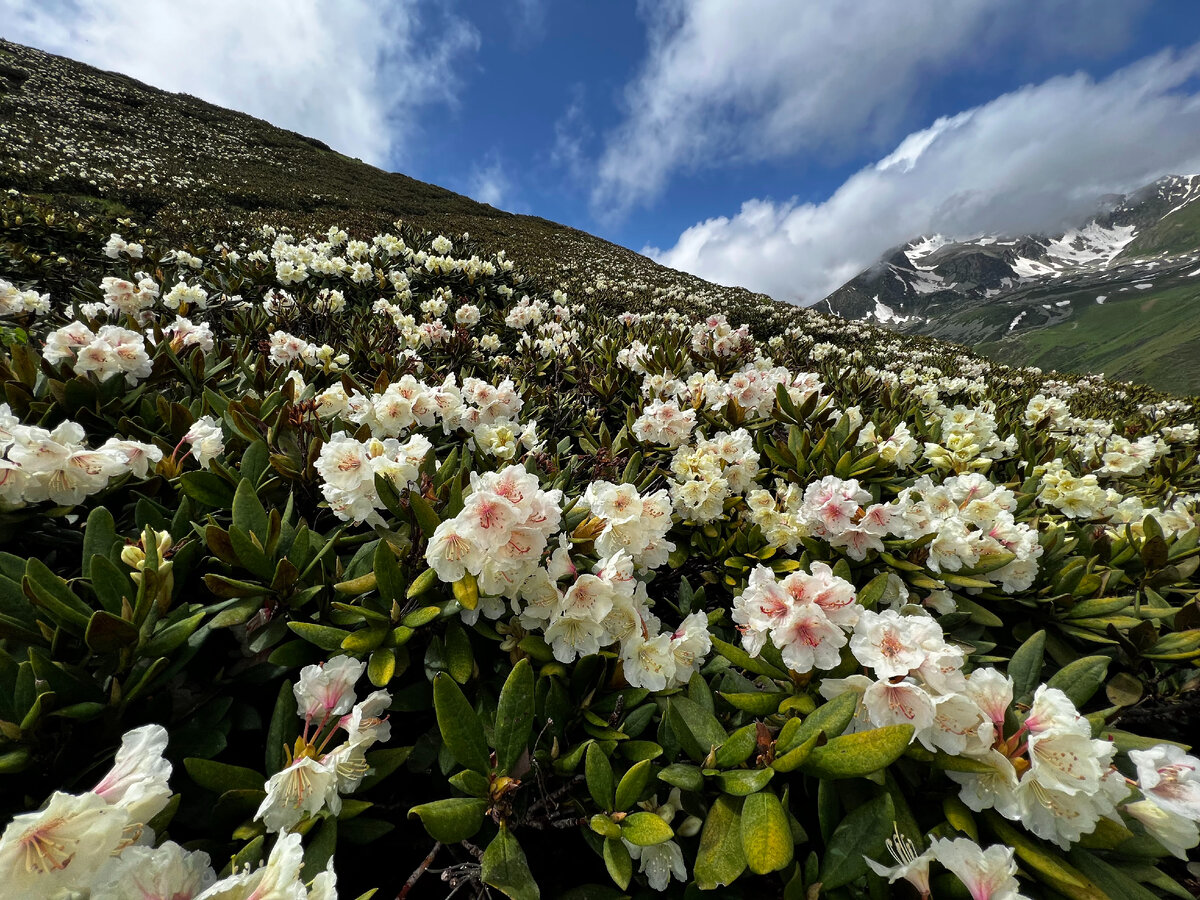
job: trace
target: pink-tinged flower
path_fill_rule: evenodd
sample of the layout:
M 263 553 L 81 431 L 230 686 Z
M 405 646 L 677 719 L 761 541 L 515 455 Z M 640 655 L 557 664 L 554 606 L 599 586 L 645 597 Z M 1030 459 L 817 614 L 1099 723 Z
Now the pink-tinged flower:
M 886 610 L 881 613 L 865 610 L 861 615 L 850 643 L 851 651 L 861 664 L 874 669 L 877 678 L 884 679 L 907 675 L 911 671 L 920 667 L 926 658 L 926 651 L 920 647 L 918 634 L 920 627 L 913 617 L 906 617 L 893 610 Z
M 324 664 L 306 666 L 301 672 L 298 681 L 293 688 L 298 707 L 298 713 L 307 721 L 320 721 L 348 713 L 355 702 L 354 686 L 366 669 L 366 664 L 347 656 L 336 656 Z
M 163 756 L 168 740 L 167 730 L 159 725 L 148 725 L 127 732 L 115 757 L 113 767 L 93 791 L 111 805 L 124 809 L 133 824 L 144 825 L 166 806 L 172 793 L 167 783 L 173 767 Z
M 127 818 L 124 812 L 109 804 L 92 791 L 79 796 L 55 792 L 43 810 L 16 816 L 0 837 L 0 877 L 7 897 L 54 897 L 87 887 L 98 869 L 120 844 Z
M 952 840 L 936 838 L 931 843 L 931 852 L 938 862 L 958 877 L 968 889 L 973 900 L 1017 900 L 1022 897 L 1015 874 L 1014 849 L 1000 845 L 994 845 L 984 850 L 970 839 L 960 838 Z
M 1169 744 L 1159 744 L 1145 751 L 1130 751 L 1129 756 L 1137 768 L 1138 784 L 1144 794 L 1162 808 L 1194 821 L 1200 821 L 1200 759 L 1185 753 L 1182 748 Z

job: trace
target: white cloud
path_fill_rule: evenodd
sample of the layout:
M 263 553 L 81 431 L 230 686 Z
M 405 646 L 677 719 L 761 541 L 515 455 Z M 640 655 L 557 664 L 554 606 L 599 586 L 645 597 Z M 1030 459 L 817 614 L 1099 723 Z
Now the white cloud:
M 165 90 L 189 93 L 216 104 L 240 110 L 324 141 L 336 149 L 380 166 L 401 165 L 419 125 L 416 115 L 420 106 L 454 103 L 458 85 L 454 72 L 462 57 L 478 48 L 479 35 L 467 22 L 414 0 L 378 3 L 367 0 L 341 0 L 335 5 L 316 0 L 122 0 L 0 0 L 0 30 L 6 38 L 129 75 Z
M 939 232 L 960 238 L 991 232 L 1023 233 L 1060 227 L 1091 212 L 1101 194 L 1128 191 L 1167 173 L 1200 173 L 1200 87 L 1200 47 L 1180 53 L 1164 52 L 1140 61 L 1098 82 L 1083 74 L 1059 77 L 1006 94 L 906 137 L 890 155 L 853 175 L 822 204 L 751 199 L 736 216 L 709 219 L 685 230 L 671 249 L 646 248 L 643 252 L 665 264 L 725 284 L 742 285 L 782 299 L 814 303 L 871 264 L 888 249 L 922 233 Z
M 506 172 L 498 155 L 491 152 L 483 164 L 476 166 L 472 172 L 466 192 L 471 198 L 499 209 L 511 193 L 512 183 Z
M 546 23 L 548 11 L 548 0 L 515 0 L 515 15 L 511 18 L 518 46 L 528 47 L 538 43 L 546 34 Z
M 949 71 L 967 72 L 985 65 L 1019 66 L 1031 59 L 1102 53 L 1122 43 L 1127 24 L 1145 6 L 1145 0 L 1106 4 L 1101 13 L 1087 0 L 812 0 L 765 0 L 751 4 L 712 0 L 658 0 L 641 4 L 648 23 L 649 55 L 639 76 L 626 88 L 627 117 L 607 138 L 592 196 L 593 212 L 611 219 L 656 199 L 676 171 L 723 164 L 790 157 L 802 149 L 835 155 L 843 150 L 885 146 L 912 123 L 922 85 L 929 76 Z

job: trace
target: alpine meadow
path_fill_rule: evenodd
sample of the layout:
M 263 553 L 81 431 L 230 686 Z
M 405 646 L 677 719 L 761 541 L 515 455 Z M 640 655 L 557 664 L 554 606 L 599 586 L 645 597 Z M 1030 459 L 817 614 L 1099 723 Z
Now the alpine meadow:
M 1200 431 L 1195 398 L 1099 376 L 1020 367 L 1006 349 L 1018 339 L 1048 359 L 1058 331 L 1012 332 L 1008 306 L 982 336 L 985 351 L 875 325 L 887 307 L 864 274 L 839 294 L 858 322 L 707 282 L 575 229 L 505 211 L 342 155 L 314 138 L 38 50 L 0 40 L 0 898 L 305 900 L 473 897 L 590 900 L 627 897 L 1117 899 L 1200 897 L 1200 761 L 1191 748 L 1200 734 Z M 1173 390 L 1200 368 L 1177 374 L 1122 355 L 1123 366 Z M 1114 326 L 1089 293 L 1072 322 L 1107 335 Z M 1160 229 L 1133 246 L 1197 261 Z M 935 278 L 910 260 L 897 264 L 911 282 Z M 1033 289 L 1013 308 L 1045 310 Z

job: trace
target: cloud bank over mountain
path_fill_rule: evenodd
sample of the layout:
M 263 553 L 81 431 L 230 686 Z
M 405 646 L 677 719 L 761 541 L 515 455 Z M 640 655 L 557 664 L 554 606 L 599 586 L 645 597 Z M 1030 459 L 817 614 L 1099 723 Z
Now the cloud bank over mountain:
M 852 175 L 823 203 L 755 198 L 745 201 L 737 214 L 706 219 L 685 230 L 671 248 L 646 247 L 644 252 L 663 263 L 721 283 L 743 285 L 790 301 L 815 302 L 875 261 L 882 252 L 922 232 L 939 232 L 960 238 L 990 232 L 1022 233 L 1059 227 L 1092 210 L 1101 194 L 1131 190 L 1163 174 L 1200 172 L 1200 87 L 1200 44 L 1181 52 L 1165 51 L 1146 58 L 1098 81 L 1083 73 L 1057 77 L 1012 92 L 908 135 L 886 157 Z

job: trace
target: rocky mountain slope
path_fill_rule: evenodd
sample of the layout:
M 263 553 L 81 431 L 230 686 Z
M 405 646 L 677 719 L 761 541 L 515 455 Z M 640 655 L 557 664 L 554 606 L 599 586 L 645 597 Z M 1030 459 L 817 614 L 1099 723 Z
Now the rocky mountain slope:
M 924 334 L 971 345 L 987 355 L 1010 362 L 1053 368 L 1093 371 L 1151 383 L 1166 390 L 1200 391 L 1200 203 L 1200 175 L 1165 177 L 1129 195 L 1102 198 L 1094 219 L 1059 235 L 983 236 L 957 242 L 939 235 L 922 236 L 886 254 L 881 261 L 831 294 L 817 307 L 840 317 L 877 322 L 899 331 Z

